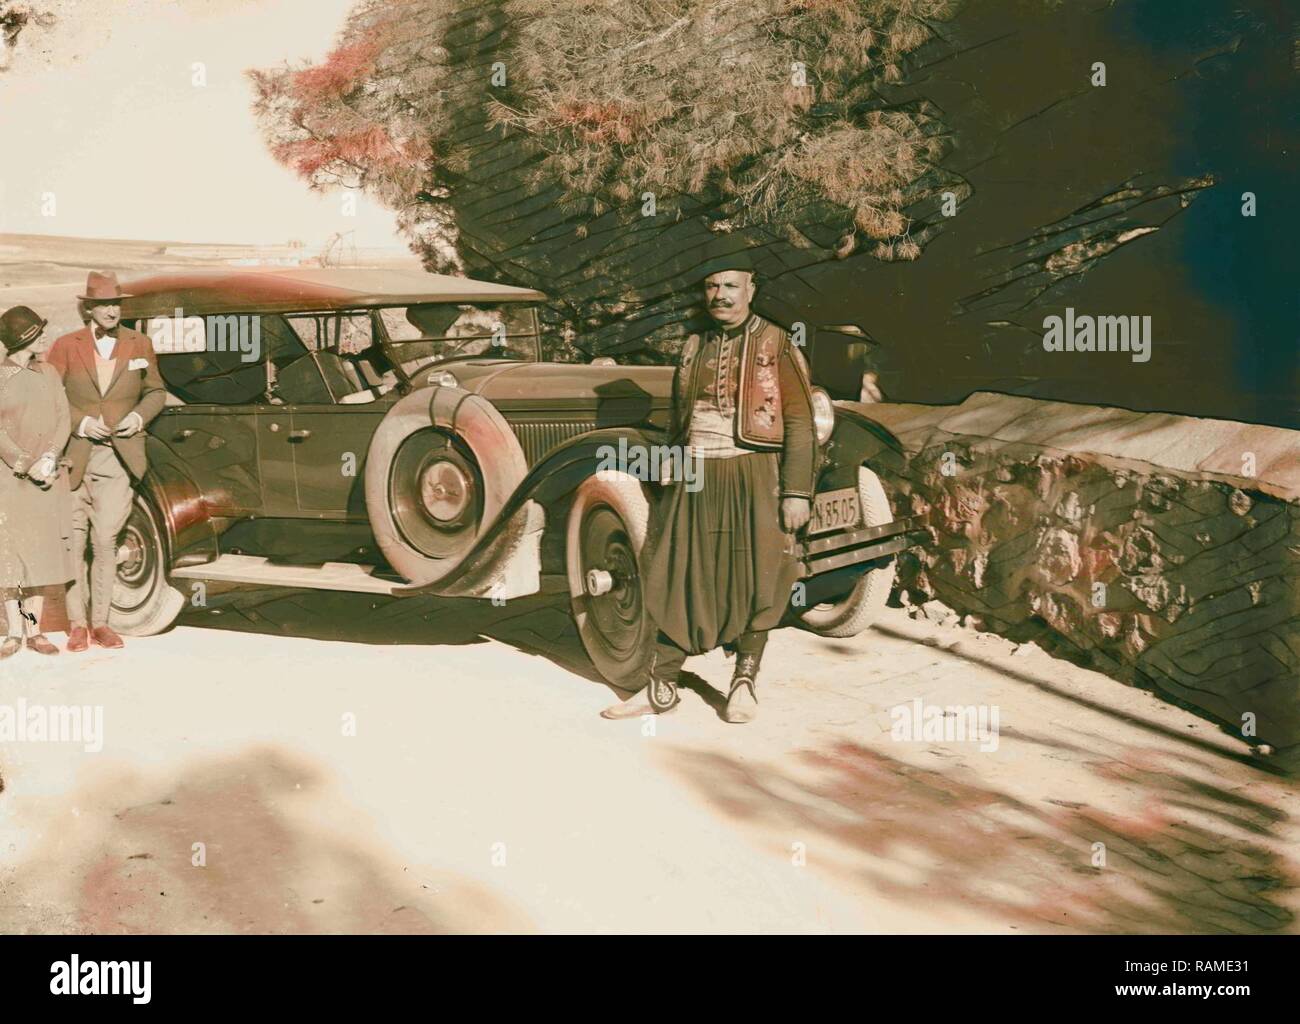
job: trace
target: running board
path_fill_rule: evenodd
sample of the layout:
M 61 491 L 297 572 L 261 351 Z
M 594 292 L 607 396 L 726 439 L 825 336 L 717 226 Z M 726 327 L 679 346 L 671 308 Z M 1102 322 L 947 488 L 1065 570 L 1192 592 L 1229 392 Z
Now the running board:
M 276 564 L 261 556 L 225 554 L 209 563 L 175 569 L 169 575 L 174 579 L 186 579 L 332 591 L 341 591 L 390 595 L 407 584 L 400 581 L 382 579 L 374 576 L 372 567 L 348 563 L 331 562 L 318 566 L 297 566 Z

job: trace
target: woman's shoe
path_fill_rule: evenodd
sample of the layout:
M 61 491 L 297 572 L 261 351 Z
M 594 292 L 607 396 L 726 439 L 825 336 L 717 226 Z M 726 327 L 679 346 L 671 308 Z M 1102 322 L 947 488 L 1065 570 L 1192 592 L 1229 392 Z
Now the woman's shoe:
M 17 653 L 22 647 L 22 639 L 15 637 L 7 637 L 0 645 L 0 660 L 6 659 Z
M 30 649 L 42 655 L 58 655 L 59 649 L 43 634 L 37 634 L 26 639 L 26 646 Z

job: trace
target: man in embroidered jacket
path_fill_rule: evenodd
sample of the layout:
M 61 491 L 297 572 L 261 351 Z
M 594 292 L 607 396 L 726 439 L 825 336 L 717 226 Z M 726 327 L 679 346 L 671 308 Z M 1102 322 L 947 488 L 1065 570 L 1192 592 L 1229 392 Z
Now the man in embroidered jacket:
M 715 327 L 685 341 L 675 376 L 671 445 L 684 445 L 688 459 L 698 460 L 699 475 L 689 487 L 683 473 L 677 473 L 654 509 L 642 562 L 647 608 L 658 629 L 645 692 L 649 704 L 635 701 L 606 710 L 605 716 L 617 718 L 670 709 L 677 704 L 676 682 L 685 658 L 721 646 L 736 652 L 736 666 L 723 718 L 731 722 L 749 722 L 757 713 L 756 680 L 768 633 L 784 617 L 799 575 L 795 536 L 809 520 L 817 451 L 810 382 L 806 363 L 783 329 L 751 312 L 755 286 L 752 267 L 744 256 L 731 260 L 704 280 L 704 303 Z

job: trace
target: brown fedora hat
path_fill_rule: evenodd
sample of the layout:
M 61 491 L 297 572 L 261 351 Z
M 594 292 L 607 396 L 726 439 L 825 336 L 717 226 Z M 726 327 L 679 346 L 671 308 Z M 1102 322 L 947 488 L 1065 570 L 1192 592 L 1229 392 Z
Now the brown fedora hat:
M 31 345 L 41 334 L 48 322 L 27 306 L 15 306 L 0 316 L 0 341 L 9 353 L 17 352 Z
M 111 272 L 92 272 L 88 276 L 86 288 L 86 294 L 78 296 L 81 301 L 93 303 L 116 301 L 130 296 L 126 293 L 122 292 L 115 273 Z

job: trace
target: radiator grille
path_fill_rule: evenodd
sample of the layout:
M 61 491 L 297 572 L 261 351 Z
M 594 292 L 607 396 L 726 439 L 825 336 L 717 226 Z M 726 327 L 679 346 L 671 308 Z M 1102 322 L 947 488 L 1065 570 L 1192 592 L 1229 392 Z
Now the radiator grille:
M 594 420 L 578 420 L 576 421 L 528 421 L 511 423 L 512 427 L 519 440 L 529 467 L 533 466 L 551 449 L 578 435 L 595 429 Z

